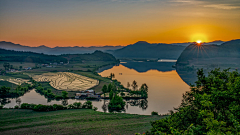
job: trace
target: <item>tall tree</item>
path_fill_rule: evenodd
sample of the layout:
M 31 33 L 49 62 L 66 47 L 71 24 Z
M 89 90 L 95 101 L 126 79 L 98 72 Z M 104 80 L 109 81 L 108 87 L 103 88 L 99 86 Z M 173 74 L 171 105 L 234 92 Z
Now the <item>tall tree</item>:
M 135 92 L 138 86 L 136 81 L 134 80 L 131 86 L 132 86 L 132 87 Z
M 127 83 L 127 87 L 129 90 L 130 86 L 130 83 L 128 81 Z
M 112 85 L 111 82 L 108 86 L 108 88 L 107 92 L 110 92 L 112 89 Z
M 148 87 L 146 83 L 145 83 L 143 84 L 142 85 L 140 89 L 142 90 L 140 91 L 148 92 Z
M 105 92 L 106 94 L 108 90 L 106 85 L 105 84 L 102 88 L 102 92 L 104 93 L 104 98 L 105 96 Z
M 4 70 L 9 70 L 10 66 L 10 64 L 6 62 L 3 64 L 3 67 L 6 69 Z

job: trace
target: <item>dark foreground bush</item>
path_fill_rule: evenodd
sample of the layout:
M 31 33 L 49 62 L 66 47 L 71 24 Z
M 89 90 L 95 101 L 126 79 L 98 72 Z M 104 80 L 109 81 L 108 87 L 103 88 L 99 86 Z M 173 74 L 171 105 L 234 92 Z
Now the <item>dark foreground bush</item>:
M 44 105 L 40 104 L 36 105 L 37 104 L 31 104 L 25 103 L 21 104 L 20 109 L 31 109 L 35 111 L 45 112 L 50 111 L 62 110 L 69 109 L 81 109 L 81 104 L 80 102 L 76 102 L 72 104 L 71 104 L 66 107 L 66 106 L 56 104 L 52 105 Z M 90 101 L 88 101 L 84 103 L 82 107 L 83 108 L 92 109 L 93 107 L 92 102 Z M 17 107 L 16 109 L 18 109 Z
M 236 134 L 240 134 L 240 78 L 240 74 L 236 71 L 230 72 L 227 70 L 220 71 L 220 69 L 215 69 L 209 73 L 207 78 L 204 74 L 202 69 L 198 71 L 198 81 L 196 82 L 196 86 L 191 86 L 191 91 L 187 92 L 183 95 L 183 99 L 181 105 L 177 108 L 175 108 L 175 112 L 171 110 L 171 115 L 168 117 L 151 123 L 152 125 L 151 134 L 206 134 L 213 135 Z
M 152 110 L 151 115 L 158 115 L 158 112 L 153 111 Z
M 66 107 L 65 107 L 62 105 L 56 105 L 58 104 L 50 105 L 44 105 L 38 104 L 40 105 L 36 105 L 33 109 L 35 111 L 39 111 L 44 112 L 42 111 L 46 112 L 44 111 L 49 111 L 64 110 L 68 108 Z

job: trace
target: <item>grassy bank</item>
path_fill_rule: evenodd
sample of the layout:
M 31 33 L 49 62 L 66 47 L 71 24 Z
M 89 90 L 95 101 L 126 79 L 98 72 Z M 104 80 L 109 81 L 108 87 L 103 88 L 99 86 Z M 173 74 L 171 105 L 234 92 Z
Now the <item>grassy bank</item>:
M 84 109 L 63 110 L 48 112 L 36 112 L 31 110 L 19 109 L 0 109 L 0 130 L 1 134 L 85 134 L 83 135 L 92 134 L 98 134 L 98 135 L 102 134 L 106 135 L 107 134 L 133 134 L 138 132 L 142 133 L 151 128 L 150 121 L 154 121 L 163 117 L 159 116 L 147 116 L 143 115 L 121 114 L 105 113 L 93 111 L 94 110 Z

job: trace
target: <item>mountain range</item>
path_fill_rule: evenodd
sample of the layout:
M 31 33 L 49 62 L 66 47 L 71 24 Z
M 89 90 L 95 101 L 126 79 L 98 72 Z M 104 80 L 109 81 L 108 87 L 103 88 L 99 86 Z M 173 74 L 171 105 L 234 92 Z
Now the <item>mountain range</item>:
M 191 42 L 187 43 L 175 43 L 171 44 L 157 43 L 149 43 L 145 41 L 139 41 L 133 44 L 132 44 L 125 46 L 105 46 L 77 47 L 79 46 L 71 47 L 57 47 L 51 48 L 43 45 L 36 47 L 31 47 L 18 44 L 15 44 L 11 42 L 1 41 L 0 44 L 0 48 L 8 50 L 20 51 L 29 52 L 42 53 L 50 55 L 72 54 L 79 54 L 92 53 L 97 50 L 110 53 L 119 59 L 125 58 L 136 59 L 177 59 L 185 48 L 189 45 L 192 44 Z M 213 41 L 215 42 L 203 43 L 206 45 L 213 44 L 218 45 L 224 42 L 222 41 Z
M 57 47 L 51 48 L 44 45 L 43 45 L 36 47 L 31 47 L 18 44 L 15 44 L 11 42 L 1 41 L 0 44 L 0 48 L 8 50 L 21 51 L 28 51 L 32 52 L 41 53 L 52 55 L 70 54 L 77 54 L 92 53 L 97 50 L 104 51 L 102 52 L 109 50 L 114 50 L 119 49 L 125 47 L 123 46 L 104 46 L 96 47 L 98 46 L 84 47 L 77 47 L 79 46 L 71 47 Z

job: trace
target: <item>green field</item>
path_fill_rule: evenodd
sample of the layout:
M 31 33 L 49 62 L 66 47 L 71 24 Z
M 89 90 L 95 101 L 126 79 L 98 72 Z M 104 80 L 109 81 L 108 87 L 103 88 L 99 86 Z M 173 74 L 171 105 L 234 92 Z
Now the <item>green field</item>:
M 47 112 L 36 112 L 32 110 L 18 109 L 0 109 L 0 133 L 3 134 L 78 134 L 91 135 L 95 134 L 98 135 L 104 134 L 103 135 L 111 134 L 113 135 L 117 134 L 132 135 L 135 133 L 143 133 L 151 128 L 150 121 L 154 121 L 163 118 L 163 116 L 158 116 L 138 115 L 119 113 L 107 113 L 99 112 L 87 109 L 81 109 L 63 110 Z
M 0 81 L 0 87 L 4 86 L 12 88 L 11 89 L 11 91 L 15 90 L 17 87 L 17 85 L 9 82 L 7 81 Z

